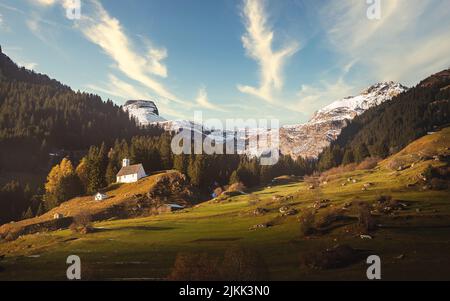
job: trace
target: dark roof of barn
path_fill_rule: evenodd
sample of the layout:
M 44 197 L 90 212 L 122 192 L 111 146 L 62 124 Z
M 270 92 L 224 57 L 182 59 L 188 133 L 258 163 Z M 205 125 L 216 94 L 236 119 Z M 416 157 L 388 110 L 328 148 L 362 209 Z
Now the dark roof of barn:
M 140 168 L 144 168 L 142 166 L 142 164 L 135 164 L 137 165 L 133 165 L 122 167 L 121 170 L 118 172 L 117 176 L 121 176 L 128 175 L 136 174 L 138 173 Z

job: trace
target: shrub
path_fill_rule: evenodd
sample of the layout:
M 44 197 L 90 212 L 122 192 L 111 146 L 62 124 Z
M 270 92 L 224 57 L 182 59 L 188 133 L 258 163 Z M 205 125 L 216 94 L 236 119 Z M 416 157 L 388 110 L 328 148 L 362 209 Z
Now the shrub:
M 265 281 L 269 280 L 267 266 L 264 260 L 257 251 L 245 248 L 235 246 L 226 250 L 221 267 L 221 275 L 223 280 L 232 281 Z
M 327 181 L 329 181 L 337 177 L 343 173 L 354 171 L 356 170 L 357 166 L 357 164 L 353 163 L 345 165 L 341 165 L 337 167 L 332 168 L 322 173 L 320 178 L 322 182 L 326 180 Z
M 378 202 L 376 203 L 382 204 L 386 204 L 391 202 L 392 200 L 392 196 L 388 195 L 381 195 L 379 196 L 378 196 L 376 200 Z
M 218 188 L 214 189 L 214 193 L 216 197 L 220 196 L 224 191 L 223 191 L 222 187 L 216 187 Z
M 244 191 L 246 189 L 245 185 L 241 182 L 237 183 L 235 183 L 229 186 L 229 189 L 228 187 L 227 192 L 237 192 Z
M 17 240 L 20 236 L 24 234 L 24 230 L 21 228 L 17 229 L 13 229 L 8 232 L 5 237 L 4 240 L 9 242 Z
M 450 179 L 450 166 L 447 166 L 443 167 L 438 167 L 436 171 L 439 177 L 439 178 L 444 179 Z
M 300 218 L 300 234 L 303 236 L 307 236 L 313 234 L 315 229 L 314 226 L 315 214 L 313 209 L 309 209 L 304 212 Z
M 219 260 L 216 258 L 210 256 L 206 253 L 179 253 L 176 258 L 174 265 L 171 272 L 167 278 L 172 281 L 215 281 L 220 280 Z
M 423 174 L 426 179 L 430 179 L 434 177 L 435 175 L 435 171 L 432 165 L 430 165 L 432 164 L 428 165 L 426 169 L 424 170 Z
M 316 226 L 319 228 L 322 228 L 327 227 L 338 221 L 340 221 L 348 218 L 350 218 L 342 214 L 342 210 L 335 208 L 337 209 L 331 209 L 327 210 L 323 216 L 320 219 Z
M 365 159 L 363 161 L 357 165 L 356 170 L 367 170 L 372 169 L 376 167 L 378 163 L 381 159 L 377 157 L 369 157 Z
M 87 234 L 93 232 L 93 229 L 91 221 L 91 216 L 85 213 L 81 213 L 73 218 L 73 222 L 69 227 L 70 230 L 75 233 Z
M 308 184 L 310 186 L 318 187 L 320 183 L 320 179 L 318 177 L 314 176 L 304 176 L 304 182 Z
M 369 233 L 375 229 L 375 220 L 371 213 L 370 206 L 369 204 L 365 203 L 360 203 L 358 207 L 358 229 L 361 233 L 365 234 Z
M 393 170 L 397 170 L 401 167 L 403 167 L 406 163 L 406 161 L 398 158 L 393 158 L 395 159 L 391 159 L 388 164 L 388 167 Z
M 444 190 L 448 188 L 448 184 L 447 181 L 444 180 L 439 178 L 432 178 L 430 182 L 431 188 L 434 190 Z
M 300 256 L 300 262 L 301 266 L 302 266 L 314 269 L 329 269 L 340 268 L 345 267 L 356 262 L 362 258 L 359 252 L 347 245 L 338 245 L 333 248 L 317 251 L 307 253 Z
M 260 201 L 259 197 L 258 196 L 254 194 L 250 194 L 249 197 L 248 204 L 251 205 L 255 205 L 259 203 Z

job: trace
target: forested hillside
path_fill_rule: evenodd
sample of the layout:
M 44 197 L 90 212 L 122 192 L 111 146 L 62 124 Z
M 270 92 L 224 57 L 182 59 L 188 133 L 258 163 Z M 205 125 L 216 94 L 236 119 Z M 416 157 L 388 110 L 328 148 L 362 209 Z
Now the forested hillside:
M 134 120 L 130 120 L 127 114 L 111 101 L 103 102 L 99 96 L 85 93 L 75 92 L 60 83 L 45 76 L 17 66 L 5 54 L 0 53 L 0 168 L 4 170 L 23 171 L 35 170 L 47 164 L 49 152 L 63 149 L 68 150 L 82 150 L 87 149 L 92 145 L 100 144 L 104 142 L 112 144 L 115 139 L 129 138 L 138 133 L 138 128 Z
M 319 166 L 323 171 L 334 166 L 356 162 L 361 162 L 364 158 L 369 156 L 385 158 L 389 155 L 397 152 L 409 143 L 422 136 L 440 127 L 450 123 L 450 68 L 433 75 L 421 82 L 415 87 L 399 95 L 391 100 L 369 110 L 354 119 L 342 132 L 336 141 L 323 151 L 319 159 Z
M 104 142 L 111 146 L 116 139 L 129 139 L 133 136 L 143 132 L 127 114 L 111 101 L 103 102 L 99 96 L 85 93 L 76 92 L 61 83 L 46 76 L 17 66 L 7 55 L 3 54 L 0 47 L 0 223 L 43 212 L 40 197 L 41 191 L 36 190 L 37 185 L 43 187 L 43 181 L 51 166 L 61 160 L 61 156 L 76 153 L 80 156 L 86 153 L 91 145 L 99 145 Z M 33 182 L 34 189 L 30 189 L 30 179 L 38 179 Z
M 128 157 L 135 163 L 142 163 L 147 173 L 167 169 L 176 169 L 186 174 L 191 184 L 206 195 L 229 184 L 240 183 L 249 187 L 269 183 L 274 177 L 284 174 L 302 175 L 313 171 L 313 162 L 301 159 L 294 161 L 290 157 L 282 156 L 278 164 L 268 167 L 261 167 L 257 158 L 248 158 L 243 155 L 173 155 L 170 148 L 172 134 L 155 127 L 140 127 L 118 106 L 111 101 L 103 102 L 99 96 L 85 93 L 75 92 L 68 87 L 44 75 L 19 67 L 4 54 L 0 54 L 0 175 L 10 180 L 0 186 L 0 224 L 38 215 L 78 195 L 91 194 L 115 182 L 123 158 Z M 39 191 L 31 189 L 22 174 L 40 174 Z

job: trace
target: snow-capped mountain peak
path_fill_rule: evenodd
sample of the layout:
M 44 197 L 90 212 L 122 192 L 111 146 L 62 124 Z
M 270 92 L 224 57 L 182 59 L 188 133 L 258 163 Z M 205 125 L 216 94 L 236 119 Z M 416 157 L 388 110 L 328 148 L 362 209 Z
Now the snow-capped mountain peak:
M 371 86 L 363 91 L 358 96 L 352 96 L 337 100 L 316 112 L 309 122 L 295 126 L 283 127 L 280 132 L 280 145 L 282 153 L 289 154 L 294 157 L 317 157 L 324 148 L 337 138 L 343 128 L 354 118 L 369 109 L 390 100 L 395 96 L 409 89 L 399 83 L 391 82 L 382 82 Z
M 135 117 L 140 125 L 145 126 L 157 122 L 163 122 L 167 120 L 158 115 L 160 114 L 156 105 L 153 101 L 145 100 L 128 100 L 123 107 L 123 110 L 128 112 L 131 116 Z
M 301 124 L 285 126 L 280 128 L 280 136 L 279 143 L 281 154 L 290 155 L 294 158 L 299 156 L 313 158 L 318 156 L 322 150 L 338 137 L 344 127 L 354 118 L 370 108 L 377 106 L 399 94 L 407 90 L 406 86 L 393 82 L 382 82 L 371 86 L 363 91 L 358 95 L 343 98 L 335 101 L 316 112 L 309 122 Z M 157 108 L 154 102 L 141 100 L 132 100 L 125 104 L 124 109 L 137 119 L 141 125 L 158 125 L 167 131 L 173 131 L 177 132 L 183 129 L 191 129 L 195 131 L 199 131 L 219 142 L 223 142 L 224 133 L 229 138 L 233 139 L 233 133 L 227 131 L 223 132 L 214 132 L 209 133 L 207 128 L 188 120 L 166 120 L 160 116 Z M 262 150 L 249 149 L 246 153 L 251 156 L 259 156 Z M 239 135 L 238 139 L 238 143 L 245 143 L 245 135 Z M 268 133 L 268 131 L 260 130 L 257 135 L 261 140 L 263 135 Z M 249 137 L 255 135 L 252 131 L 248 132 Z
M 391 99 L 395 96 L 407 90 L 407 87 L 391 81 L 389 82 L 383 82 L 375 84 L 364 90 L 358 96 L 351 96 L 335 101 L 316 112 L 310 122 L 318 122 L 327 121 L 331 119 L 336 120 L 352 119 L 356 116 L 361 114 L 370 108 L 377 106 L 386 101 Z

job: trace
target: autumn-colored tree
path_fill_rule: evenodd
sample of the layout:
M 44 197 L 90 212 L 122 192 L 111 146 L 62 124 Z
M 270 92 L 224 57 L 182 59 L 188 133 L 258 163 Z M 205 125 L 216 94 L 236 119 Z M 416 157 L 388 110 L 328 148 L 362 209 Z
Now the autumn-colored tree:
M 44 200 L 46 209 L 49 210 L 57 206 L 61 203 L 66 201 L 80 194 L 82 189 L 80 180 L 76 173 L 70 160 L 64 158 L 61 163 L 53 167 L 50 172 L 47 178 L 47 181 L 45 185 L 45 193 Z
M 80 180 L 83 187 L 83 189 L 85 192 L 87 187 L 88 181 L 88 174 L 87 163 L 87 159 L 84 157 L 80 162 L 77 167 L 76 169 L 76 173 Z

